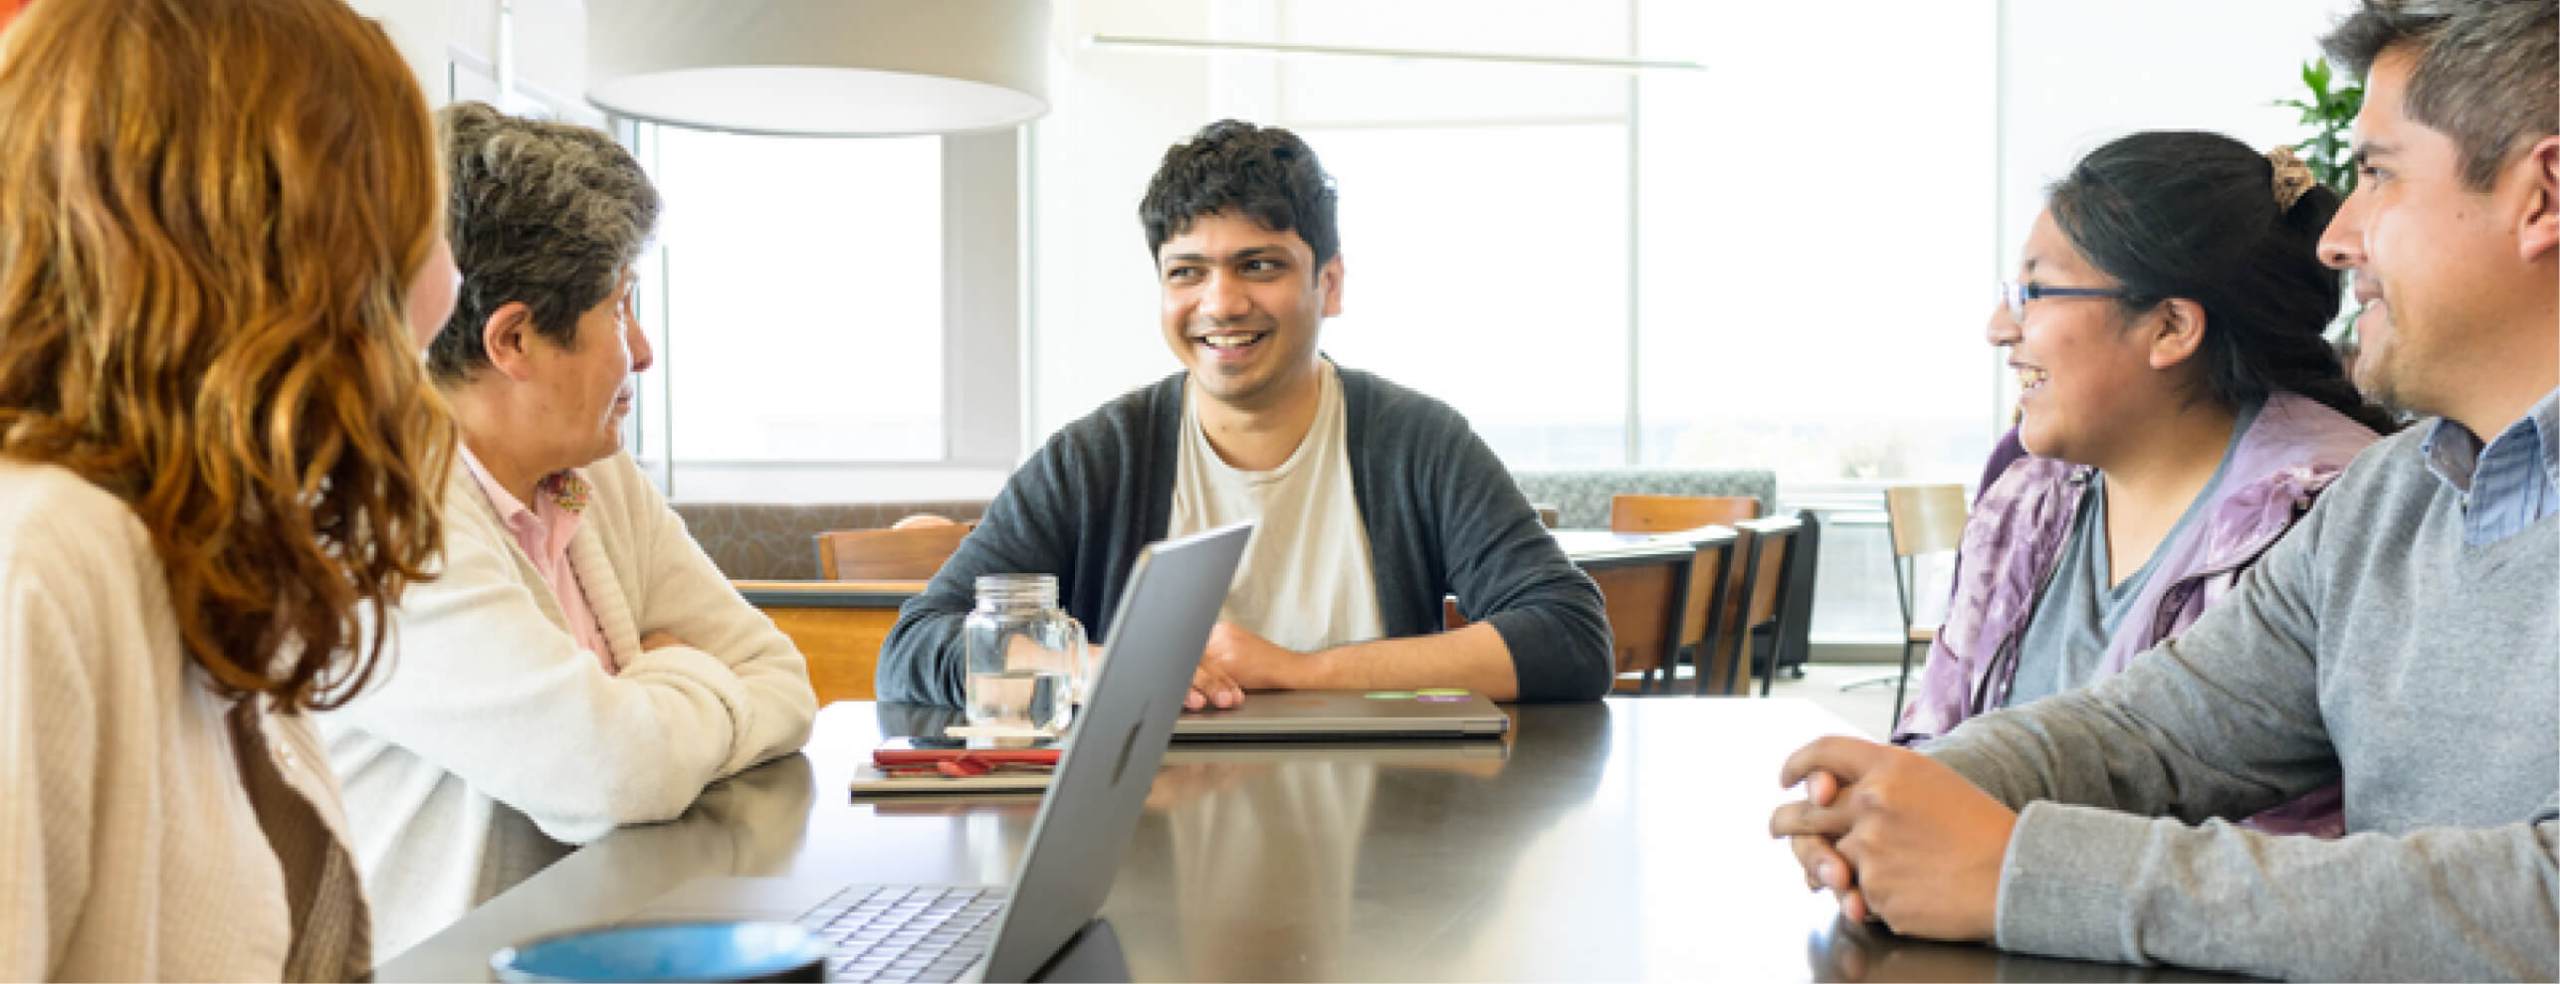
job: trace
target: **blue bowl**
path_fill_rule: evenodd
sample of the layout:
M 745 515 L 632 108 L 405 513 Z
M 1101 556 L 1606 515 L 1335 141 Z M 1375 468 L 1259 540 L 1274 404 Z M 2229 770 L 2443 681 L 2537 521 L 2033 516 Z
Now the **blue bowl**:
M 692 922 L 631 924 L 575 931 L 541 938 L 496 951 L 490 962 L 497 980 L 507 982 L 823 981 L 826 948 L 814 935 L 794 924 L 765 922 Z

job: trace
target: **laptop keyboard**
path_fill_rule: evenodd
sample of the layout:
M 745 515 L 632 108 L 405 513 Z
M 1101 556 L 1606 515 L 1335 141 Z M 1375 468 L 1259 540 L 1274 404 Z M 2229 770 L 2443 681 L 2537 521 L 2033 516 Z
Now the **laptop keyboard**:
M 987 950 L 1006 894 L 1001 888 L 857 885 L 848 887 L 802 916 L 798 922 L 824 939 L 831 951 L 827 963 L 828 979 L 849 982 L 952 982 Z

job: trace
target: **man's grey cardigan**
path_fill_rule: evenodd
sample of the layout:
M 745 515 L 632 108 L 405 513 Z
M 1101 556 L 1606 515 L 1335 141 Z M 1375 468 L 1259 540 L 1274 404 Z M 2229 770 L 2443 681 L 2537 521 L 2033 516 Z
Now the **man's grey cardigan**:
M 1353 489 L 1368 537 L 1382 621 L 1389 637 L 1419 636 L 1442 629 L 1444 596 L 1454 593 L 1466 618 L 1494 625 L 1512 654 L 1521 700 L 1586 699 L 1603 695 L 1614 679 L 1612 638 L 1597 587 L 1560 551 L 1503 465 L 1454 409 L 1365 372 L 1341 369 Z M 1054 573 L 1065 608 L 1104 642 L 1127 574 L 1141 546 L 1166 536 L 1175 479 L 1186 373 L 1128 393 L 1062 430 L 1011 477 L 980 523 L 921 594 L 909 601 L 885 642 L 876 674 L 879 700 L 960 705 L 966 657 L 961 624 L 973 605 L 975 577 L 997 573 Z

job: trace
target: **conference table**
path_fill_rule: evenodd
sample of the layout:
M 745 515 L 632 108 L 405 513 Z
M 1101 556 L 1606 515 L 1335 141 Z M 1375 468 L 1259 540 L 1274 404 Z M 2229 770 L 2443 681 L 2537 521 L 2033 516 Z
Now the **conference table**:
M 1716 543 L 1732 543 L 1735 539 L 1735 530 L 1724 526 L 1706 526 L 1676 533 L 1622 533 L 1601 529 L 1570 528 L 1550 530 L 1550 535 L 1567 556 L 1586 571 L 1629 565 L 1677 560 L 1693 554 L 1698 546 Z
M 1507 707 L 1513 727 L 1502 740 L 1368 744 L 1176 744 L 1154 784 L 1101 916 L 1079 947 L 1077 975 L 1145 980 L 2108 980 L 2209 979 L 2186 971 L 2019 957 L 1981 946 L 1926 943 L 1839 919 L 1828 895 L 1808 891 L 1788 848 L 1765 832 L 1770 810 L 1794 794 L 1776 785 L 1781 760 L 1806 740 L 1856 729 L 1811 702 L 1789 699 L 1655 697 Z M 848 781 L 883 735 L 928 733 L 951 721 L 946 709 L 847 700 L 822 708 L 807 749 L 714 785 L 677 821 L 624 828 L 570 853 L 379 968 L 381 980 L 489 980 L 488 957 L 497 948 L 546 933 L 623 919 L 675 885 L 699 876 L 823 876 L 851 883 L 1009 883 L 1040 803 L 1036 796 L 852 798 Z

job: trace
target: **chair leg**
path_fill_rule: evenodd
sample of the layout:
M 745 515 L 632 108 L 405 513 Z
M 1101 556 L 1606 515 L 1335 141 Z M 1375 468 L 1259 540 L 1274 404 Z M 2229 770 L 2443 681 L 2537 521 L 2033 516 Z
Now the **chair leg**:
M 1889 738 L 1893 730 L 1898 727 L 1906 696 L 1911 666 L 1914 643 L 1906 641 L 1902 651 L 1901 671 L 1897 678 L 1894 711 L 1886 733 Z
M 1762 678 L 1759 696 L 1765 698 L 1771 696 L 1773 686 L 1778 673 L 1778 664 L 1782 654 L 1783 642 L 1781 638 L 1781 630 L 1774 627 L 1784 620 L 1773 621 L 1773 630 L 1771 636 L 1770 662 L 1767 674 Z

